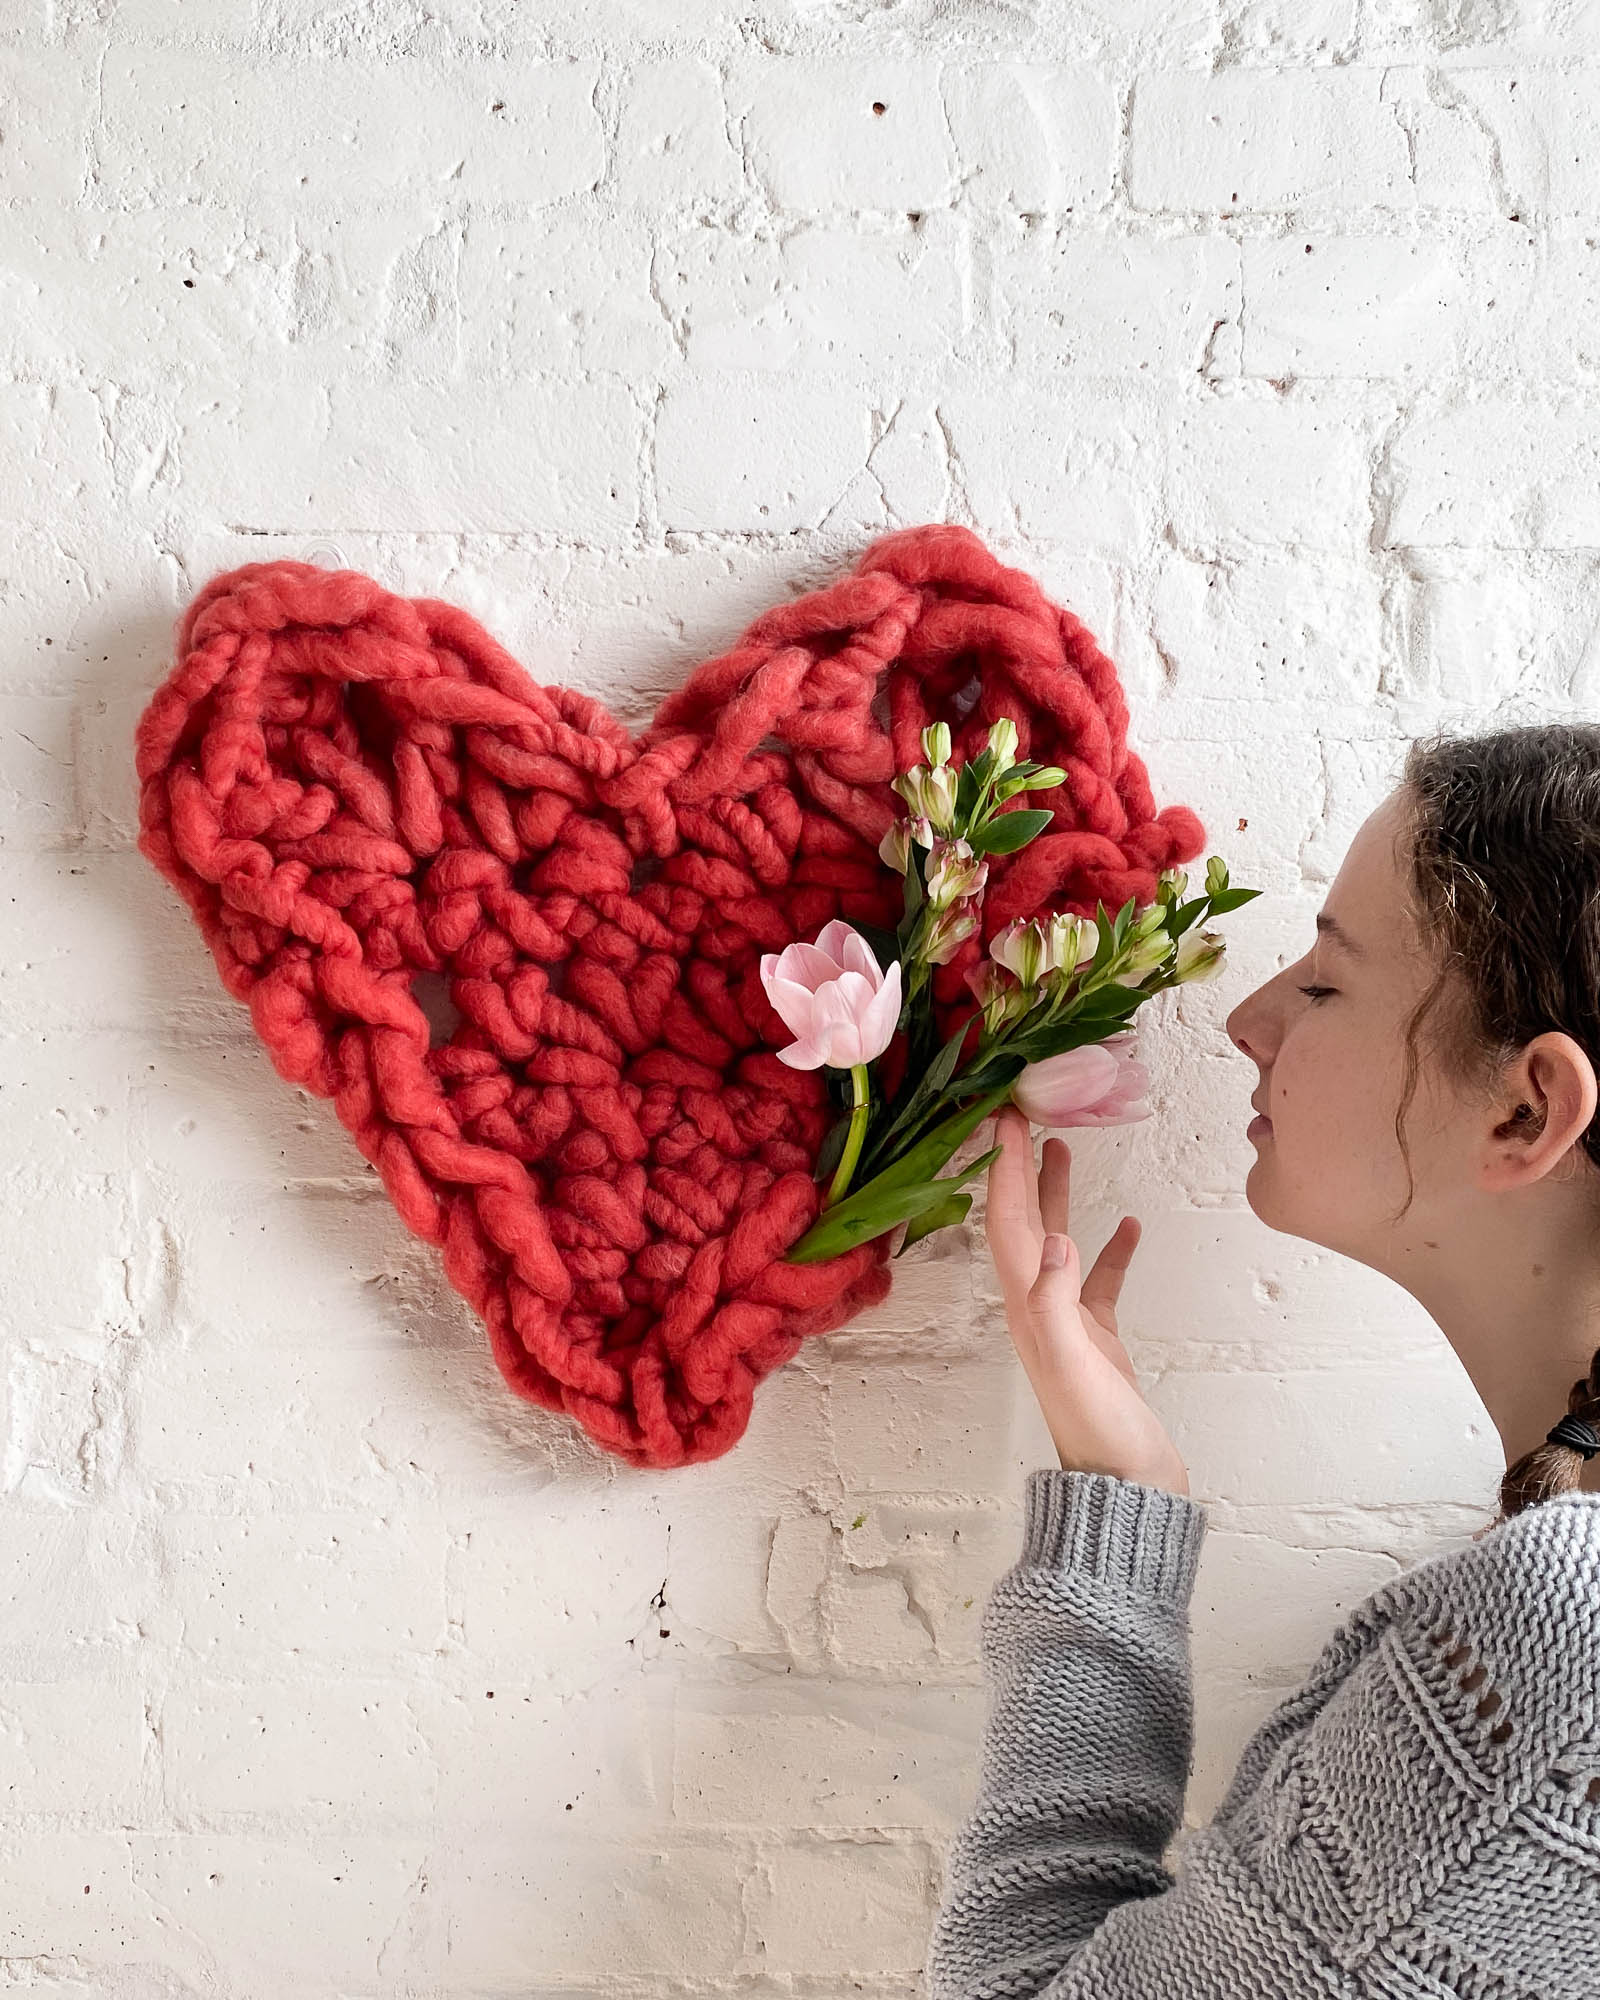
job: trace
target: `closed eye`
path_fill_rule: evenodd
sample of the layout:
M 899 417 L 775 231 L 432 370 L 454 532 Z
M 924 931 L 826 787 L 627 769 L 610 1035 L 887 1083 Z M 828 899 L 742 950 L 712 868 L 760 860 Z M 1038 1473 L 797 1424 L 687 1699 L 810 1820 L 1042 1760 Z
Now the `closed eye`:
M 1313 985 L 1299 986 L 1299 991 L 1305 994 L 1315 1003 L 1335 992 L 1337 990 L 1325 986 Z

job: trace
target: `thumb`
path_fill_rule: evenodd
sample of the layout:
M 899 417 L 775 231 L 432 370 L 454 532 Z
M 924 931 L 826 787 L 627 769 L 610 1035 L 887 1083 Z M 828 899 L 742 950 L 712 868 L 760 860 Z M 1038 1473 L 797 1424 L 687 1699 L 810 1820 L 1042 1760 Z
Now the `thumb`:
M 1055 1289 L 1058 1284 L 1076 1284 L 1078 1275 L 1078 1259 L 1076 1247 L 1069 1235 L 1058 1232 L 1046 1232 L 1042 1243 L 1039 1273 L 1033 1288 L 1035 1292 Z

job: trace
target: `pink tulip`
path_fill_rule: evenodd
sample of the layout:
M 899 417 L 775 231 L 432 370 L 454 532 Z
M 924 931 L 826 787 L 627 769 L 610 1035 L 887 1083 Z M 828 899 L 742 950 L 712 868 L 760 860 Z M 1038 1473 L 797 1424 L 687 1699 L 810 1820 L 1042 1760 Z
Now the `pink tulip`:
M 824 926 L 813 943 L 792 943 L 779 954 L 765 953 L 760 962 L 761 979 L 771 1005 L 798 1039 L 778 1052 L 779 1059 L 796 1068 L 809 1069 L 827 1065 L 846 1070 L 871 1062 L 887 1048 L 897 1028 L 901 1006 L 901 967 L 896 960 L 885 975 L 863 936 L 837 917 Z
M 1102 1044 L 1074 1048 L 1028 1065 L 1017 1076 L 1011 1099 L 1032 1123 L 1050 1127 L 1103 1126 L 1136 1122 L 1150 1116 L 1148 1073 L 1143 1064 L 1125 1052 L 1133 1037 L 1122 1034 Z

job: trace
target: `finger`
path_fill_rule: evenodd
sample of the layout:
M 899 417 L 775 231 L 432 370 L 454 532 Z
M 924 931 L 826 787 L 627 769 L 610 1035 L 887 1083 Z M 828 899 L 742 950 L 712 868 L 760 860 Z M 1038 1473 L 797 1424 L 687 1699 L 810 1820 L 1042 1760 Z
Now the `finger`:
M 1032 1380 L 1059 1372 L 1065 1366 L 1082 1366 L 1081 1358 L 1073 1363 L 1071 1357 L 1086 1348 L 1096 1349 L 1130 1385 L 1138 1386 L 1135 1369 L 1113 1325 L 1097 1315 L 1086 1303 L 1087 1282 L 1079 1283 L 1078 1255 L 1070 1237 L 1063 1239 L 1068 1248 L 1067 1261 L 1061 1268 L 1042 1263 L 1039 1277 L 1029 1294 L 1028 1349 L 1018 1339 L 1017 1345 Z
M 1039 1203 L 1041 1231 L 1069 1235 L 1070 1216 L 1071 1154 L 1066 1141 L 1053 1133 L 1044 1140 L 1039 1175 Z
M 1015 1105 L 1007 1103 L 1001 1109 L 1020 1166 L 1029 1228 L 1036 1241 L 1041 1231 L 1041 1221 L 1037 1175 L 1031 1122 Z
M 985 1228 L 996 1268 L 1008 1296 L 1026 1291 L 1038 1268 L 1037 1197 L 1028 1122 L 1011 1105 L 1001 1106 L 995 1123 L 1000 1150 L 987 1169 Z
M 1077 1246 L 1070 1237 L 1052 1231 L 1043 1237 L 1039 1268 L 1027 1291 L 1025 1312 L 1014 1316 L 1022 1330 L 1013 1336 L 1036 1387 L 1043 1371 L 1059 1373 L 1073 1352 L 1088 1346 L 1091 1326 L 1079 1309 L 1081 1263 Z M 1052 1246 L 1059 1246 L 1060 1263 L 1051 1262 Z
M 1082 1305 L 1114 1329 L 1116 1309 L 1126 1275 L 1142 1234 L 1142 1226 L 1136 1217 L 1124 1216 L 1103 1248 L 1084 1281 L 1081 1296 Z
M 1077 1306 L 1082 1273 L 1079 1250 L 1071 1237 L 1058 1232 L 1048 1232 L 1042 1238 L 1039 1268 L 1029 1288 L 1029 1304 L 1053 1311 L 1063 1302 L 1073 1307 Z M 1061 1261 L 1052 1261 L 1052 1248 Z

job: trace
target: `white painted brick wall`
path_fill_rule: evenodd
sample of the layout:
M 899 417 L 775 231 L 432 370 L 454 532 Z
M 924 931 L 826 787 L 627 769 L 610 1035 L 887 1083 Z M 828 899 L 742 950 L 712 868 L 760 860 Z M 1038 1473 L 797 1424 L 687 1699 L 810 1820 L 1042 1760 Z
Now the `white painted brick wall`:
M 0 1438 L 0 1984 L 64 2000 L 332 2000 L 332 1996 L 915 1995 L 949 1833 L 969 1804 L 983 1707 L 976 1634 L 986 1590 L 1016 1554 L 1022 1479 L 1051 1449 L 1006 1335 L 980 1229 L 941 1234 L 904 1260 L 891 1300 L 769 1379 L 732 1455 L 663 1476 L 632 1472 L 503 1389 L 477 1323 L 399 1224 L 329 1111 L 275 1075 L 175 897 L 136 852 L 131 734 L 189 594 L 220 567 L 329 544 L 395 589 L 466 604 L 544 680 L 571 678 L 634 722 L 758 610 L 907 521 L 963 519 L 1085 617 L 1119 663 L 1158 795 L 1191 801 L 1258 902 L 1235 921 L 1229 977 L 1165 1002 L 1171 1034 L 1146 1033 L 1159 1116 L 1076 1144 L 1079 1233 L 1092 1253 L 1124 1207 L 1147 1229 L 1126 1296 L 1130 1347 L 1212 1513 L 1195 1603 L 1198 1745 L 1189 1824 L 1209 1816 L 1243 1740 L 1363 1593 L 1479 1524 L 1500 1466 L 1484 1411 L 1430 1322 L 1382 1280 L 1259 1224 L 1242 1203 L 1249 1071 L 1221 1033 L 1227 1008 L 1303 946 L 1324 887 L 1411 735 L 1435 723 L 1534 716 L 1600 700 L 1600 13 L 1582 0 L 1064 0 L 1046 9 L 821 0 L 591 0 L 581 9 L 484 0 L 337 7 L 307 0 L 10 0 L 0 11 L 0 1220 L 6 1299 Z

